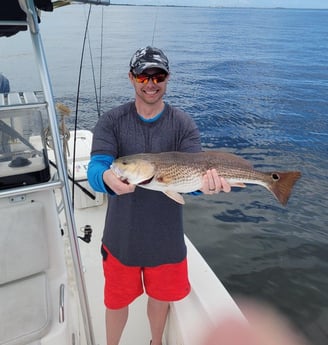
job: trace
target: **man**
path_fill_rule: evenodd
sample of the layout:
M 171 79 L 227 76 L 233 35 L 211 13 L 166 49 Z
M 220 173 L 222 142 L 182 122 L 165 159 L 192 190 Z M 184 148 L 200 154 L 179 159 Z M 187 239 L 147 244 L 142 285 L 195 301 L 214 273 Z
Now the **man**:
M 113 195 L 109 201 L 103 237 L 102 251 L 105 280 L 105 302 L 106 308 L 107 345 L 117 345 L 119 341 L 128 317 L 128 305 L 145 290 L 149 297 L 147 311 L 149 319 L 153 345 L 161 345 L 163 332 L 170 302 L 182 299 L 190 292 L 190 286 L 187 274 L 186 247 L 184 241 L 182 218 L 182 206 L 161 193 L 136 187 L 118 179 L 110 168 L 112 162 L 116 157 L 144 152 L 155 152 L 176 151 L 197 152 L 201 151 L 200 134 L 194 122 L 185 112 L 166 104 L 163 100 L 169 78 L 169 62 L 162 50 L 152 47 L 138 49 L 131 59 L 130 66 L 129 79 L 135 90 L 135 100 L 111 110 L 103 115 L 99 120 L 94 131 L 91 159 L 88 170 L 88 177 L 90 184 L 95 190 Z M 230 191 L 230 187 L 226 181 L 217 176 L 216 171 L 209 171 L 204 178 L 202 192 L 208 194 L 217 193 L 222 190 L 226 192 Z

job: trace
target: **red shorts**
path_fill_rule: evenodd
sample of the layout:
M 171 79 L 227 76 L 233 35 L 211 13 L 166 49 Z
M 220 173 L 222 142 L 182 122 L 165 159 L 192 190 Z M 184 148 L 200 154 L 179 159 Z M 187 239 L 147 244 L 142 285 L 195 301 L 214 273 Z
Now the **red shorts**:
M 165 264 L 153 267 L 126 266 L 114 257 L 111 254 L 104 245 L 103 249 L 107 253 L 107 257 L 103 261 L 103 266 L 105 279 L 104 296 L 104 301 L 107 308 L 112 309 L 119 309 L 129 305 L 134 300 L 144 292 L 144 287 L 147 294 L 153 298 L 162 301 L 176 301 L 181 299 L 188 295 L 190 291 L 190 284 L 188 278 L 187 261 L 185 258 L 182 262 L 174 264 Z

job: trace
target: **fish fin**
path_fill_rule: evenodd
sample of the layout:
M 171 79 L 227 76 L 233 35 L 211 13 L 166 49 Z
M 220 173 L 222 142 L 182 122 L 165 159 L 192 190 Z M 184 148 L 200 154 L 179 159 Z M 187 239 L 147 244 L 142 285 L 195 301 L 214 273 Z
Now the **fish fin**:
M 231 183 L 231 187 L 235 187 L 246 188 L 246 185 L 244 183 L 240 182 L 236 182 L 232 184 Z
M 247 160 L 244 158 L 232 153 L 227 152 L 217 151 L 213 150 L 215 151 L 205 151 L 204 155 L 205 155 L 211 160 L 213 157 L 215 161 L 219 160 L 222 164 L 226 164 L 229 166 L 236 166 L 240 168 L 249 169 L 253 169 L 253 165 Z M 215 167 L 215 164 L 212 166 Z
M 167 196 L 172 199 L 178 203 L 184 205 L 182 204 L 186 204 L 185 203 L 183 196 L 177 192 L 171 191 L 164 191 L 163 193 Z
M 271 183 L 267 187 L 274 195 L 279 201 L 282 205 L 286 205 L 290 196 L 293 187 L 296 181 L 301 177 L 301 173 L 298 171 L 290 171 L 288 172 L 272 172 L 268 174 L 270 174 L 272 179 Z

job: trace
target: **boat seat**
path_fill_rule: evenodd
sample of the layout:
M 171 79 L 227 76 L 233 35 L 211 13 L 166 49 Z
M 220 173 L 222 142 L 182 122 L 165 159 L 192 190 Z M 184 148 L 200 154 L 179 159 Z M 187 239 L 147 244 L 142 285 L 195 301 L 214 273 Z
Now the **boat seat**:
M 51 304 L 49 300 L 49 284 L 47 274 L 49 264 L 47 235 L 45 229 L 44 208 L 43 204 L 37 201 L 23 203 L 14 207 L 10 206 L 0 208 L 0 218 L 1 222 L 0 241 L 0 345 L 15 345 L 22 344 L 35 345 L 40 344 L 39 340 L 47 331 L 51 318 Z

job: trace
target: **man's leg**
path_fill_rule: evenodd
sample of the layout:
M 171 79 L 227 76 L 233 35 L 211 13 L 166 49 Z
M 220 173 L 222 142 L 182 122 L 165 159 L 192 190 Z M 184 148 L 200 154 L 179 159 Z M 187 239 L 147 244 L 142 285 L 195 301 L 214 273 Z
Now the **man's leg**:
M 182 299 L 189 294 L 191 288 L 188 278 L 187 262 L 186 258 L 181 263 L 165 264 L 159 266 L 144 268 L 143 275 L 144 273 L 144 282 L 146 291 L 149 297 L 147 310 L 152 336 L 152 345 L 162 345 L 162 337 L 169 309 L 169 301 L 177 301 Z
M 168 313 L 169 306 L 169 302 L 165 302 L 157 300 L 153 298 L 149 297 L 148 302 L 147 308 L 147 312 L 150 324 L 151 331 L 152 337 L 152 345 L 162 345 L 162 338 L 163 334 Z
M 107 345 L 118 345 L 124 328 L 126 324 L 128 317 L 128 306 L 120 309 L 110 309 L 106 308 L 106 329 L 107 341 Z
M 143 293 L 141 274 L 141 268 L 122 264 L 119 260 L 112 256 L 108 249 L 103 244 L 102 248 L 105 283 L 104 290 L 104 300 L 106 308 L 106 325 L 107 345 L 118 345 L 124 328 L 126 324 L 129 312 L 128 305 L 139 296 Z

